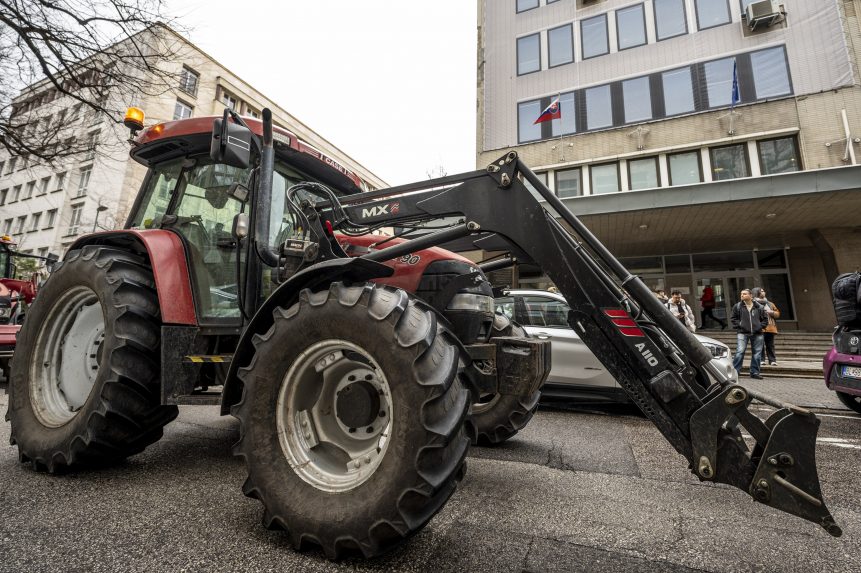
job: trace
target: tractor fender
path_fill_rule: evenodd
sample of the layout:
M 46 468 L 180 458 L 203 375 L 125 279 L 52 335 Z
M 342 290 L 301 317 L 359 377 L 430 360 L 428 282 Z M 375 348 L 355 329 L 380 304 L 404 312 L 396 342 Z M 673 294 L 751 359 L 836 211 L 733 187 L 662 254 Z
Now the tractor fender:
M 221 415 L 229 414 L 232 406 L 240 401 L 242 393 L 242 385 L 237 376 L 238 370 L 250 363 L 254 354 L 253 335 L 267 332 L 274 322 L 273 311 L 277 308 L 287 308 L 295 303 L 303 289 L 319 290 L 328 288 L 331 283 L 340 281 L 353 282 L 364 282 L 374 279 L 391 276 L 395 270 L 386 265 L 360 258 L 340 258 L 321 262 L 299 272 L 278 287 L 260 307 L 244 330 L 233 354 L 222 392 Z
M 126 230 L 96 233 L 83 236 L 70 245 L 67 252 L 82 248 L 87 245 L 107 245 L 147 255 L 151 264 L 157 291 L 163 324 L 188 325 L 197 325 L 192 289 L 188 267 L 188 260 L 182 240 L 176 233 L 166 230 L 144 230 L 128 229 Z

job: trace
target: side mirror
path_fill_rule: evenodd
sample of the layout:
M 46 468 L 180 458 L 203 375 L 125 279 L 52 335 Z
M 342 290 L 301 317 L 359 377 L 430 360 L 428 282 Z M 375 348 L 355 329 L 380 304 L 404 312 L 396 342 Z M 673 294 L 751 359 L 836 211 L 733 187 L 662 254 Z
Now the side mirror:
M 213 124 L 212 137 L 210 152 L 210 157 L 214 162 L 240 168 L 248 168 L 250 164 L 252 133 L 244 126 L 228 121 L 228 111 L 226 108 L 222 119 L 216 119 Z

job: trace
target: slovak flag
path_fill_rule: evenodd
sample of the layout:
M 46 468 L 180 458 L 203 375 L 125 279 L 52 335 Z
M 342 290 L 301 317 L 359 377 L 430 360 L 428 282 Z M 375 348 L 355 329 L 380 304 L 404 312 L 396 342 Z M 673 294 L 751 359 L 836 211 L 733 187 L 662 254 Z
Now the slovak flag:
M 561 118 L 561 108 L 559 103 L 559 99 L 558 97 L 552 101 L 548 107 L 544 109 L 540 115 L 535 121 L 533 125 L 552 120 Z

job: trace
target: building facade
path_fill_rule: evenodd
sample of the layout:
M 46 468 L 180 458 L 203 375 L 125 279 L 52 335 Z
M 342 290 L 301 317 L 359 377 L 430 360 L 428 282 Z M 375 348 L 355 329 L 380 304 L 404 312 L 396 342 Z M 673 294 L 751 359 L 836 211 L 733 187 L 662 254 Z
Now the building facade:
M 0 151 L 0 234 L 12 235 L 22 252 L 44 255 L 50 252 L 61 255 L 78 236 L 101 229 L 123 227 L 147 169 L 129 159 L 128 130 L 119 123 L 87 111 L 82 104 L 57 92 L 46 80 L 28 87 L 13 102 L 13 113 L 26 114 L 43 125 L 56 125 L 64 142 L 85 142 L 86 151 L 51 166 Z M 132 105 L 145 110 L 147 126 L 169 121 L 210 115 L 221 116 L 225 107 L 231 107 L 243 116 L 257 118 L 264 107 L 272 109 L 274 123 L 287 129 L 334 164 L 353 172 L 368 190 L 387 186 L 381 179 L 198 48 L 170 29 L 158 27 L 159 39 L 170 46 L 171 61 L 161 63 L 163 71 L 176 80 L 157 95 L 135 95 L 127 101 L 110 101 L 107 107 L 120 110 Z M 120 94 L 109 94 L 115 100 L 127 97 Z
M 479 0 L 477 160 L 481 167 L 513 148 L 547 185 L 631 269 L 654 289 L 681 290 L 696 311 L 704 287 L 711 286 L 718 297 L 717 317 L 726 318 L 741 289 L 762 286 L 782 311 L 781 329 L 828 330 L 836 323 L 830 300 L 830 282 L 837 274 L 861 269 L 861 88 L 857 66 L 861 58 L 861 3 L 857 0 L 534 0 Z M 547 287 L 547 279 L 526 267 L 509 279 L 523 286 Z M 543 111 L 556 102 L 561 118 L 535 123 Z

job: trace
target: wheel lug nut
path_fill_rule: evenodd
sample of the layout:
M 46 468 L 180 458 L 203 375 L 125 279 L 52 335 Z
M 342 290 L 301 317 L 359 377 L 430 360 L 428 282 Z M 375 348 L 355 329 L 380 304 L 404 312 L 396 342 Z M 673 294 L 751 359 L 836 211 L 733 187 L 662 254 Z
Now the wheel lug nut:
M 356 428 L 350 428 L 348 429 L 349 433 L 354 433 L 356 432 Z
M 379 416 L 379 417 L 384 418 L 386 415 L 385 411 L 380 411 Z

